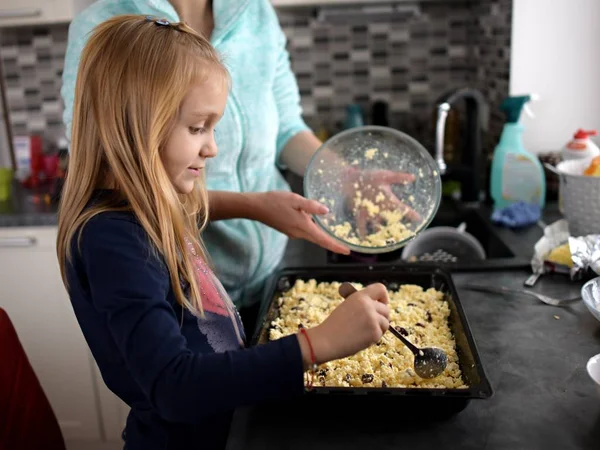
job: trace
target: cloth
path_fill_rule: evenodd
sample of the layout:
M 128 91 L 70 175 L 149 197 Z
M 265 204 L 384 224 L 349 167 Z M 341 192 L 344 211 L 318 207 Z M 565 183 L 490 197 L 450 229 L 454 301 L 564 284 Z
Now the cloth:
M 522 202 L 518 202 L 493 213 L 491 218 L 494 223 L 510 228 L 523 228 L 537 223 L 541 216 L 541 207 L 537 204 L 531 204 Z

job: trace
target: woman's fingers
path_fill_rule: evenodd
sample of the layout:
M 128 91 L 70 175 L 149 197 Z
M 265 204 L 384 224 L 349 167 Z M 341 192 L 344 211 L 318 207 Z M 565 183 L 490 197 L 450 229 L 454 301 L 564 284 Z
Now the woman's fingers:
M 308 199 L 299 195 L 295 195 L 293 209 L 301 210 L 309 214 L 321 215 L 326 214 L 330 211 L 327 206 L 317 201 Z
M 303 229 L 304 239 L 308 240 L 322 247 L 335 253 L 346 255 L 350 253 L 350 249 L 339 242 L 328 234 L 308 218 L 307 217 L 307 222 Z

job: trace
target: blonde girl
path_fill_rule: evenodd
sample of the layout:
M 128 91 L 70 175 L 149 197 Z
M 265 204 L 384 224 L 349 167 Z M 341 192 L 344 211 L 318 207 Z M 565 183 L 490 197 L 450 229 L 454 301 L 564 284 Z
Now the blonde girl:
M 114 17 L 96 27 L 82 54 L 75 91 L 70 163 L 59 213 L 58 258 L 75 313 L 107 386 L 131 407 L 124 435 L 126 449 L 206 449 L 223 448 L 232 411 L 239 406 L 301 394 L 304 371 L 315 364 L 351 355 L 379 340 L 388 326 L 387 292 L 382 285 L 372 285 L 348 298 L 321 325 L 258 347 L 247 348 L 243 327 L 232 303 L 207 263 L 208 257 L 198 236 L 210 217 L 203 178 L 205 163 L 218 154 L 213 132 L 224 110 L 229 88 L 228 74 L 210 43 L 183 23 L 132 15 Z

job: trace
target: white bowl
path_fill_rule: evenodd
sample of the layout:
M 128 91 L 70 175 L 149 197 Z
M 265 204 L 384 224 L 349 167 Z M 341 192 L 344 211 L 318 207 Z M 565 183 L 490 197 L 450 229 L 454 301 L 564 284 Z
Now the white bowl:
M 600 277 L 593 279 L 589 281 L 582 287 L 581 294 L 584 303 L 590 312 L 596 319 L 600 321 Z
M 593 158 L 594 157 L 588 157 L 590 158 L 577 159 L 560 162 L 556 167 L 556 170 L 561 173 L 573 176 L 585 177 L 584 172 L 589 166 Z
M 590 358 L 587 364 L 587 370 L 588 374 L 595 384 L 599 394 L 600 392 L 600 353 Z

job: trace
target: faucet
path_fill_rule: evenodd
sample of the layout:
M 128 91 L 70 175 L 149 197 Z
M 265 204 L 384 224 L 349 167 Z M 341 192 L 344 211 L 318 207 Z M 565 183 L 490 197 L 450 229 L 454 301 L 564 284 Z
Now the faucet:
M 482 93 L 474 88 L 461 88 L 442 97 L 437 106 L 436 136 L 435 145 L 435 158 L 440 174 L 457 177 L 461 182 L 461 201 L 466 202 L 479 202 L 481 187 L 482 130 L 486 130 L 489 117 L 488 105 Z M 467 111 L 466 124 L 466 140 L 462 154 L 462 165 L 448 167 L 444 159 L 445 124 L 449 112 L 453 104 L 464 97 L 466 103 Z

